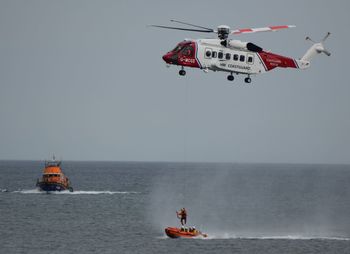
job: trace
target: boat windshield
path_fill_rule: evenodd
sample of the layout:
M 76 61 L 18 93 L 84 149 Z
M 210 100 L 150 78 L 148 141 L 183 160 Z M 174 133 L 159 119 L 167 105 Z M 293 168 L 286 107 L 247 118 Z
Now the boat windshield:
M 62 175 L 58 174 L 44 174 L 44 176 L 49 177 L 59 177 Z
M 56 161 L 52 160 L 54 161 L 46 161 L 45 163 L 45 167 L 59 167 L 61 163 L 60 161 Z

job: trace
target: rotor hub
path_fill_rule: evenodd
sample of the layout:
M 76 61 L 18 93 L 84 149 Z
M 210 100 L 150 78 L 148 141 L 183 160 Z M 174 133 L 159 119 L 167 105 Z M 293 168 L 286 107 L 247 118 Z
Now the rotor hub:
M 226 25 L 221 25 L 217 27 L 217 30 L 218 38 L 222 40 L 226 40 L 227 39 L 229 34 L 230 34 L 230 27 Z

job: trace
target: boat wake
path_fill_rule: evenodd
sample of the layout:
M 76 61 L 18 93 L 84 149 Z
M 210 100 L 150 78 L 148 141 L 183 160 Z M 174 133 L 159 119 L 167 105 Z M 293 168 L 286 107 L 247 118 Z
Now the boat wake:
M 267 236 L 254 236 L 240 235 L 229 233 L 219 233 L 213 234 L 209 232 L 207 237 L 206 238 L 202 237 L 195 237 L 191 239 L 208 240 L 318 240 L 339 241 L 350 241 L 350 237 L 334 237 L 312 236 L 301 236 L 295 235 Z M 169 237 L 167 237 L 164 233 L 164 235 L 156 237 L 158 239 L 169 239 Z
M 252 240 L 329 240 L 346 241 L 350 241 L 350 238 L 346 237 L 342 237 L 322 236 L 314 236 L 294 235 L 282 235 L 276 236 L 278 235 L 264 236 L 242 235 L 229 233 L 217 234 L 210 234 L 210 231 L 207 238 L 202 238 L 205 239 L 240 239 L 245 240 L 243 239 Z
M 58 192 L 50 192 L 40 191 L 37 189 L 33 189 L 29 190 L 22 190 L 14 191 L 11 193 L 30 194 L 45 194 L 64 195 L 98 195 L 105 194 L 109 195 L 120 194 L 138 194 L 141 192 L 127 191 L 107 191 L 109 190 L 103 191 L 75 191 L 71 192 L 67 190 Z

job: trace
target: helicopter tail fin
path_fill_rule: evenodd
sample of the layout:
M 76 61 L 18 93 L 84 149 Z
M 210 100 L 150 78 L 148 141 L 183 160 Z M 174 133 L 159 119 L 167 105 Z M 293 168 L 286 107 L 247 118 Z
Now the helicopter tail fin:
M 327 50 L 326 50 L 323 44 L 325 40 L 329 37 L 330 33 L 328 32 L 321 42 L 315 43 L 310 37 L 306 37 L 306 40 L 309 40 L 313 42 L 314 44 L 311 46 L 300 60 L 300 62 L 310 62 L 312 58 L 318 54 L 323 53 L 329 56 L 332 54 Z M 308 67 L 307 65 L 306 67 Z

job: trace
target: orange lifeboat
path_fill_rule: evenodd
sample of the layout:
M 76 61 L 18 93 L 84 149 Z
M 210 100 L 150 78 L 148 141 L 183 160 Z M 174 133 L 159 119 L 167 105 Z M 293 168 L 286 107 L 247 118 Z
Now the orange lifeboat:
M 68 190 L 72 192 L 73 188 L 71 187 L 69 179 L 63 173 L 60 166 L 61 166 L 61 161 L 57 161 L 53 155 L 53 159 L 50 161 L 45 161 L 45 167 L 43 173 L 42 178 L 37 180 L 37 184 L 36 185 L 40 190 L 45 191 L 59 191 Z
M 207 234 L 205 234 L 197 230 L 193 227 L 183 227 L 179 228 L 173 227 L 166 227 L 165 230 L 166 235 L 171 238 L 186 238 L 203 237 L 207 237 Z

